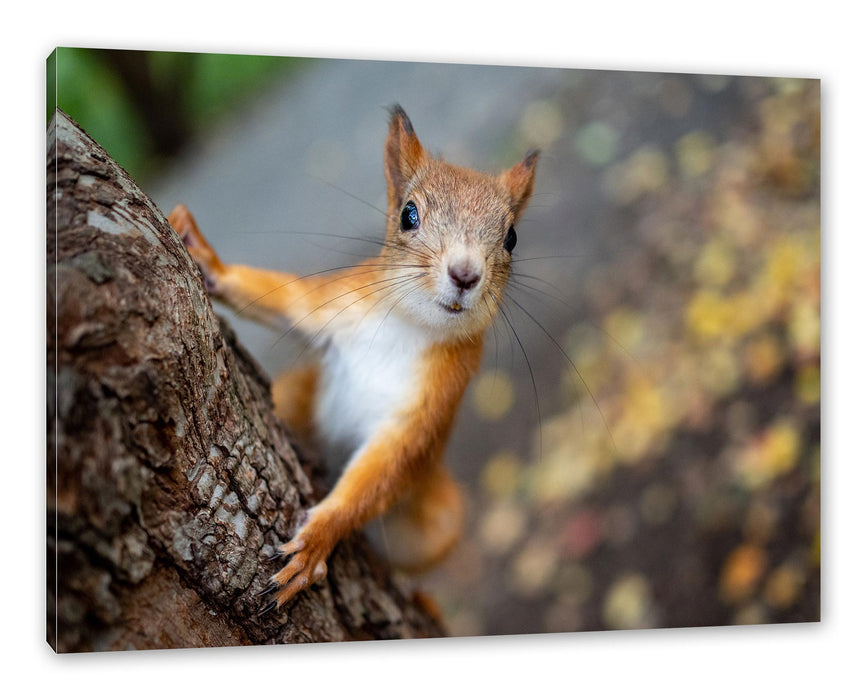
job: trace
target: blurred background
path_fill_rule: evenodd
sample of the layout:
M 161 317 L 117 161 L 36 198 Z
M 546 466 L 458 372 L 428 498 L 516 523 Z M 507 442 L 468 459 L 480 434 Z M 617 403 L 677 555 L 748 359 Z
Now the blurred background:
M 444 566 L 405 584 L 433 594 L 453 635 L 469 635 L 813 621 L 820 617 L 820 83 L 808 80 L 193 54 L 58 49 L 48 62 L 49 116 L 56 101 L 138 181 L 165 213 L 182 200 L 225 260 L 306 273 L 354 263 L 378 251 L 366 238 L 382 237 L 385 203 L 382 152 L 390 104 L 402 103 L 426 148 L 456 163 L 492 172 L 509 166 L 531 148 L 542 148 L 535 196 L 520 225 L 506 311 L 488 336 L 485 365 L 465 398 L 447 460 L 466 489 L 469 515 L 465 540 Z M 220 309 L 271 377 L 298 359 L 304 347 Z

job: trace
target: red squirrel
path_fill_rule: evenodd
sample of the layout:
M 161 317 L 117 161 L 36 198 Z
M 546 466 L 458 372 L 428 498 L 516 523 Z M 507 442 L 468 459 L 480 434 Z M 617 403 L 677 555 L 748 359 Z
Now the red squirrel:
M 398 568 L 417 572 L 438 563 L 456 543 L 462 530 L 463 508 L 460 490 L 441 460 L 462 395 L 481 361 L 484 333 L 492 324 L 502 300 L 517 239 L 515 228 L 532 195 L 538 151 L 531 151 L 515 166 L 497 175 L 484 174 L 433 158 L 422 146 L 406 113 L 397 105 L 391 109 L 384 159 L 388 209 L 385 239 L 380 254 L 351 268 L 328 274 L 305 276 L 222 263 L 183 204 L 175 207 L 168 219 L 201 269 L 210 295 L 241 313 L 278 328 L 289 327 L 309 337 L 322 351 L 318 363 L 282 375 L 272 387 L 276 412 L 302 439 L 315 440 L 329 469 L 342 472 L 329 494 L 311 510 L 292 540 L 280 547 L 276 558 L 290 557 L 266 591 L 275 595 L 267 610 L 283 605 L 301 591 L 326 577 L 328 557 L 340 539 L 382 514 L 389 560 Z

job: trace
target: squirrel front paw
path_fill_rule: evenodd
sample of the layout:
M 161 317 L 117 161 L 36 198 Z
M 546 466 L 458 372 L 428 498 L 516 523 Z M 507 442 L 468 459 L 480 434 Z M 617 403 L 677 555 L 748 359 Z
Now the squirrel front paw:
M 185 205 L 179 203 L 172 211 L 167 219 L 181 238 L 191 256 L 198 266 L 202 273 L 206 289 L 212 293 L 218 291 L 217 279 L 224 271 L 224 266 L 214 250 L 200 231 L 194 218 Z
M 272 559 L 281 559 L 285 557 L 291 557 L 287 564 L 271 578 L 271 585 L 262 593 L 266 594 L 275 593 L 274 598 L 260 610 L 260 615 L 283 605 L 299 593 L 314 584 L 323 580 L 327 574 L 327 560 L 335 546 L 335 542 L 326 525 L 310 519 L 290 541 L 278 548 L 278 552 Z

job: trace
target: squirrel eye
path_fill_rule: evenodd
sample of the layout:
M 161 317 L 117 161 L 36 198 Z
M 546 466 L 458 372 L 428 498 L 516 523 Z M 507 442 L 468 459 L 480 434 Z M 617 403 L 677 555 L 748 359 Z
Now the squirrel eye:
M 415 202 L 409 201 L 402 210 L 400 219 L 402 231 L 405 231 L 417 229 L 419 225 L 419 216 Z
M 517 242 L 517 235 L 515 230 L 513 226 L 510 226 L 504 240 L 504 247 L 507 252 L 511 253 L 515 247 Z

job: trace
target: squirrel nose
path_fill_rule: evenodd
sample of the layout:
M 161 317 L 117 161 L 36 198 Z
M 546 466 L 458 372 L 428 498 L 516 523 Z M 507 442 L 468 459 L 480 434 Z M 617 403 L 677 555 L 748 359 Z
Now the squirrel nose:
M 480 279 L 480 275 L 475 268 L 467 262 L 463 261 L 458 263 L 449 265 L 448 270 L 449 276 L 458 289 L 465 291 L 474 287 Z

